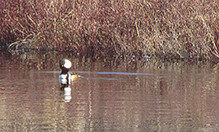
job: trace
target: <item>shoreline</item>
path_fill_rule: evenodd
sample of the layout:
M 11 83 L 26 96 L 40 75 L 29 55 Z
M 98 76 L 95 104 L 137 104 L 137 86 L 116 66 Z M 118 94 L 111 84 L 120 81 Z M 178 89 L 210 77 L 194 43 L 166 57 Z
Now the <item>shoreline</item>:
M 174 62 L 172 63 L 179 62 L 206 62 L 219 63 L 219 59 L 216 57 L 207 58 L 195 57 L 192 58 L 192 57 L 185 58 L 175 57 L 167 55 L 168 56 L 162 55 L 164 56 L 147 55 L 135 53 L 120 54 L 102 55 L 99 56 L 95 54 L 85 53 L 81 53 L 73 51 L 60 51 L 55 49 L 41 48 L 42 49 L 31 47 L 33 48 L 21 47 L 23 48 L 16 49 L 12 49 L 8 50 L 8 48 L 1 48 L 0 52 L 6 52 L 11 55 L 13 56 L 25 54 L 29 53 L 32 54 L 40 53 L 44 54 L 48 53 L 63 54 L 68 54 L 75 57 L 76 58 L 86 58 L 94 61 L 99 60 L 127 60 L 131 63 L 138 61 L 145 62 L 147 62 L 153 60 L 164 62 Z

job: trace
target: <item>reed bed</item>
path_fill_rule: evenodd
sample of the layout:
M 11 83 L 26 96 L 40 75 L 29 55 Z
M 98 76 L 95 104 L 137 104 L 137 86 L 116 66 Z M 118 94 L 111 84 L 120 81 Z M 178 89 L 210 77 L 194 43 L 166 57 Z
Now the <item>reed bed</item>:
M 153 57 L 179 59 L 204 59 L 219 58 L 219 38 L 219 2 L 212 0 L 198 0 L 194 1 L 188 0 L 178 0 L 174 1 L 170 0 L 92 0 L 15 0 L 6 1 L 1 1 L 0 14 L 1 29 L 0 36 L 1 45 L 5 44 L 10 49 L 28 48 L 29 49 L 46 50 L 69 51 L 79 55 L 87 55 L 95 58 L 108 56 L 127 57 L 139 57 L 137 58 Z

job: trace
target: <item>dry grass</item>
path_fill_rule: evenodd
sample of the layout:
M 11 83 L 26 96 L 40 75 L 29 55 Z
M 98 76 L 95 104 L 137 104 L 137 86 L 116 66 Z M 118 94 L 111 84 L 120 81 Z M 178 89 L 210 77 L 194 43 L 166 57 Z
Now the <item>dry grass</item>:
M 173 58 L 177 59 L 188 58 L 194 59 L 201 58 L 208 59 L 216 57 L 219 58 L 218 47 L 219 43 L 218 39 L 219 33 L 219 3 L 215 1 L 209 0 L 204 1 L 200 0 L 193 1 L 189 0 L 178 0 L 174 1 L 170 0 L 122 0 L 113 0 L 109 1 L 105 0 L 30 0 L 14 0 L 6 1 L 1 1 L 0 14 L 1 30 L 0 34 L 1 38 L 0 43 L 15 44 L 11 42 L 23 42 L 23 40 L 31 40 L 32 43 L 25 46 L 27 47 L 42 50 L 72 51 L 78 54 L 91 56 L 96 58 L 110 56 L 128 57 L 134 55 L 140 57 L 148 55 L 163 58 Z

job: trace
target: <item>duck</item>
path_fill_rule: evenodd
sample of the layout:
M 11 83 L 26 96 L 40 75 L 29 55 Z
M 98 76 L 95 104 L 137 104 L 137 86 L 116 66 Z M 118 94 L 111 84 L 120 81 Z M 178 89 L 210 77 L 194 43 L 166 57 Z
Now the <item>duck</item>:
M 69 73 L 69 71 L 72 66 L 72 64 L 70 60 L 68 59 L 64 59 L 66 58 L 62 59 L 59 61 L 61 72 L 61 74 L 59 76 L 59 81 L 61 84 L 61 88 L 65 88 L 69 87 L 70 84 L 80 76 L 74 73 L 73 74 Z

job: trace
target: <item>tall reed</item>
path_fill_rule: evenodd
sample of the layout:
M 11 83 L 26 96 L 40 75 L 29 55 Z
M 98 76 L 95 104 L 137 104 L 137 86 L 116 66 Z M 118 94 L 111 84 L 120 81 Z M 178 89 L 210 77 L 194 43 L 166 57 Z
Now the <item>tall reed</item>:
M 109 0 L 44 0 L 14 0 L 6 1 L 1 1 L 0 14 L 1 30 L 0 35 L 1 37 L 0 42 L 9 44 L 16 41 L 21 42 L 31 38 L 31 43 L 26 45 L 26 47 L 42 50 L 48 50 L 71 51 L 78 54 L 96 57 L 115 56 L 131 56 L 135 55 L 140 57 L 148 55 L 163 58 L 190 58 L 194 59 L 199 58 L 211 59 L 209 58 L 219 57 L 218 48 L 219 43 L 218 39 L 219 31 L 219 3 L 215 1 L 209 0 L 204 1 L 200 0 L 193 1 L 187 0 L 179 0 L 175 1 L 169 0 Z

